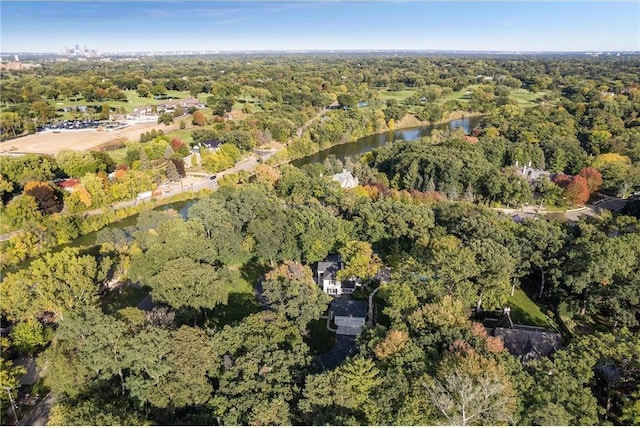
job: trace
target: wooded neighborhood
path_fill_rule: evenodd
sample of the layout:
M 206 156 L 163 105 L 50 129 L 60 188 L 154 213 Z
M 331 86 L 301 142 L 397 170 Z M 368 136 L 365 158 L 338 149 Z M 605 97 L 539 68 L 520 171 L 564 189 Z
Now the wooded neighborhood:
M 2 241 L 0 297 L 2 423 L 18 423 L 44 396 L 52 397 L 48 425 L 632 425 L 640 423 L 640 56 L 516 55 L 315 53 L 147 57 L 106 62 L 41 60 L 38 67 L 2 71 L 0 98 L 0 181 Z M 98 129 L 64 130 L 63 121 L 96 120 L 103 123 L 153 119 L 154 128 L 133 139 L 117 137 L 90 150 L 60 150 L 54 155 L 13 151 L 28 134 L 54 138 L 77 132 L 90 138 Z M 394 130 L 428 128 L 427 135 L 370 147 L 357 155 L 340 157 L 338 150 L 374 135 L 392 139 Z M 447 127 L 451 120 L 466 120 L 471 129 Z M 303 162 L 312 154 L 325 157 L 321 162 Z M 25 383 L 28 359 L 33 383 Z

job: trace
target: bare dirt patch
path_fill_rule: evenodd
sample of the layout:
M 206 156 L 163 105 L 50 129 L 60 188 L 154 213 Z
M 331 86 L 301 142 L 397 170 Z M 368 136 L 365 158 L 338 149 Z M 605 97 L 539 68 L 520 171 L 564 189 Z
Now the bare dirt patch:
M 102 147 L 127 141 L 138 141 L 141 133 L 150 131 L 155 128 L 166 133 L 179 128 L 179 124 L 174 124 L 167 126 L 155 123 L 146 123 L 128 126 L 121 129 L 108 131 L 86 130 L 53 132 L 49 131 L 35 134 L 3 142 L 0 146 L 0 152 L 34 153 L 45 154 L 55 156 L 62 150 L 78 150 L 85 151 L 96 150 Z

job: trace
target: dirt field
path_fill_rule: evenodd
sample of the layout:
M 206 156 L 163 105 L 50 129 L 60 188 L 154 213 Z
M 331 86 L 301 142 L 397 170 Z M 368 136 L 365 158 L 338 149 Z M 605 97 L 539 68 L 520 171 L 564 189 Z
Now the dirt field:
M 56 133 L 49 131 L 35 134 L 3 142 L 0 145 L 0 155 L 8 152 L 25 153 L 36 153 L 53 155 L 54 156 L 62 150 L 81 150 L 85 151 L 94 149 L 104 144 L 112 141 L 126 139 L 130 141 L 138 141 L 141 133 L 149 131 L 153 129 L 161 130 L 165 133 L 179 128 L 178 124 L 167 126 L 155 123 L 147 123 L 129 126 L 116 130 L 99 132 L 94 130 L 63 131 Z

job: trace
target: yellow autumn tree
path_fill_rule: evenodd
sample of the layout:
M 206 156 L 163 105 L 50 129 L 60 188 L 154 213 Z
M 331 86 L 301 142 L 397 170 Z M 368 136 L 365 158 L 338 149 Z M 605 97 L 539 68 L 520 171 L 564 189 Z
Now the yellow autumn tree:
M 608 165 L 614 164 L 623 165 L 630 165 L 631 161 L 629 157 L 616 153 L 606 153 L 597 156 L 593 162 L 591 166 L 596 169 L 600 170 L 603 166 Z
M 379 360 L 384 360 L 392 356 L 404 348 L 409 339 L 408 333 L 398 330 L 390 330 L 387 334 L 383 341 L 378 344 L 374 349 L 374 353 Z

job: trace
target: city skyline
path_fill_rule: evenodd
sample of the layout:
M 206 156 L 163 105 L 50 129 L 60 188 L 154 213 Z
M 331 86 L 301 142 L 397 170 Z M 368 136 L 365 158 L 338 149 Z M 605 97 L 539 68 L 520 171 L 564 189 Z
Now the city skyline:
M 60 53 L 63 49 L 79 45 L 102 52 L 116 53 L 120 52 L 217 51 L 410 50 L 537 52 L 606 51 L 640 51 L 640 2 L 506 2 L 423 2 L 401 1 L 359 2 L 352 1 L 224 2 L 161 2 L 155 1 L 133 2 L 49 2 L 24 2 L 2 1 L 0 52 L 41 52 Z

